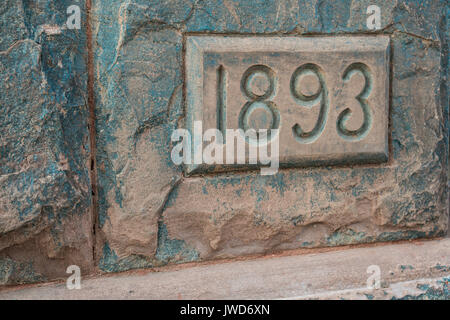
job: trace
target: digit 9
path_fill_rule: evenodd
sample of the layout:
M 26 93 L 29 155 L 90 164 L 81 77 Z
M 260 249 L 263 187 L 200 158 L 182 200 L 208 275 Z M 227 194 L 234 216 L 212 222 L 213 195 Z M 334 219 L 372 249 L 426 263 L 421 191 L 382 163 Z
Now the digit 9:
M 300 105 L 306 107 L 311 108 L 320 103 L 320 109 L 317 121 L 313 129 L 306 133 L 297 122 L 292 128 L 293 134 L 298 142 L 305 144 L 312 143 L 318 139 L 324 130 L 329 111 L 328 94 L 328 90 L 326 84 L 323 70 L 318 66 L 312 63 L 308 63 L 302 65 L 296 69 L 292 75 L 290 82 L 290 90 L 294 100 Z

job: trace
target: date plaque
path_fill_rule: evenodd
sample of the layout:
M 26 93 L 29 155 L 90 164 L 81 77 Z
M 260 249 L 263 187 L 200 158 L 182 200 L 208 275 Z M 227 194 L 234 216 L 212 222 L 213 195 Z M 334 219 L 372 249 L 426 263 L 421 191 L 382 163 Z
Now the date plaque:
M 388 158 L 389 72 L 390 40 L 388 36 L 278 37 L 270 36 L 186 36 L 185 61 L 186 109 L 187 113 L 186 124 L 190 132 L 194 133 L 194 123 L 201 121 L 203 131 L 216 128 L 226 136 L 226 129 L 267 129 L 269 139 L 279 139 L 279 167 L 298 167 L 386 162 Z M 256 165 L 230 164 L 219 165 L 187 164 L 187 173 L 202 173 L 251 168 Z M 230 142 L 222 141 L 225 147 Z M 270 136 L 271 130 L 277 134 Z M 253 143 L 247 139 L 245 143 Z

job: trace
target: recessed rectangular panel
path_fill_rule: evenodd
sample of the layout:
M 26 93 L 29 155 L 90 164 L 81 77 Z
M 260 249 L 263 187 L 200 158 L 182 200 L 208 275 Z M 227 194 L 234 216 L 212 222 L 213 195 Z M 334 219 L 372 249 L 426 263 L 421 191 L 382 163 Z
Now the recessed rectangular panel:
M 230 142 L 225 139 L 227 129 L 267 129 L 269 139 L 278 139 L 280 167 L 298 167 L 339 164 L 372 163 L 382 162 L 388 160 L 389 36 L 284 37 L 252 36 L 189 36 L 186 40 L 186 85 L 187 127 L 191 133 L 193 150 L 201 140 L 194 141 L 194 124 L 202 123 L 202 133 L 209 129 L 215 129 L 224 134 L 224 153 Z M 245 164 L 189 164 L 186 172 L 193 173 L 249 169 L 260 166 L 251 162 L 247 151 Z M 206 147 L 209 142 L 202 142 L 202 148 Z M 252 144 L 252 139 L 247 139 L 246 144 Z

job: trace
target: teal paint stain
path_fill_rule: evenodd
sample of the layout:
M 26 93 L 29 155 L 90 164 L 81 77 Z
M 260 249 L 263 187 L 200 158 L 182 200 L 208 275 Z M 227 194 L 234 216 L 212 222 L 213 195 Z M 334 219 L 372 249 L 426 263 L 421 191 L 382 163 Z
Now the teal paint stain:
M 0 258 L 0 285 L 15 285 L 32 283 L 41 282 L 47 281 L 47 278 L 35 270 L 34 265 L 32 261 L 27 261 L 21 262 L 13 260 L 9 258 Z
M 170 239 L 168 235 L 167 227 L 164 223 L 160 222 L 159 224 L 158 241 L 159 244 L 155 256 L 158 261 L 165 264 L 175 259 L 177 263 L 195 261 L 199 259 L 199 253 L 194 249 L 188 247 L 185 241 L 176 239 Z
M 371 294 L 364 293 L 364 294 L 368 300 L 373 300 L 374 298 L 375 297 Z
M 442 278 L 441 280 L 437 280 L 435 285 L 431 286 L 427 284 L 418 284 L 416 288 L 424 292 L 414 295 L 407 295 L 400 297 L 392 297 L 392 300 L 450 300 L 450 278 Z
M 403 272 L 406 270 L 413 270 L 414 268 L 413 266 L 409 265 L 400 265 L 400 269 L 402 273 Z
M 448 266 L 440 265 L 439 263 L 437 264 L 433 267 L 433 268 L 442 272 L 450 272 L 450 266 Z
M 150 258 L 140 255 L 131 255 L 121 259 L 120 260 L 114 250 L 112 250 L 107 241 L 103 247 L 102 257 L 99 261 L 99 269 L 105 272 L 119 272 L 128 270 L 135 269 L 149 268 L 154 267 L 154 263 Z
M 348 230 L 338 231 L 334 232 L 333 234 L 328 237 L 326 241 L 330 245 L 344 245 L 356 243 L 360 243 L 371 242 L 372 238 L 368 236 L 363 232 L 355 232 L 355 231 L 351 229 L 346 229 Z

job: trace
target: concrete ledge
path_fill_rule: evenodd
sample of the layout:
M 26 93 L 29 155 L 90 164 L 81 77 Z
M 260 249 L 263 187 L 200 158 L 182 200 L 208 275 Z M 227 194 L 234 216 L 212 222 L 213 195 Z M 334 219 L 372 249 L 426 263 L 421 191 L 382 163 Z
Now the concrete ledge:
M 20 288 L 8 288 L 0 291 L 0 299 L 339 299 L 343 298 L 352 299 L 398 299 L 402 298 L 421 299 L 449 299 L 450 263 L 450 238 L 438 240 L 391 244 L 381 246 L 363 247 L 319 253 L 258 259 L 197 266 L 161 272 L 138 272 L 84 279 L 80 290 L 67 290 L 65 283 L 53 283 L 39 286 Z M 376 265 L 380 268 L 381 289 L 367 289 L 367 281 L 371 274 L 367 272 L 368 267 Z

